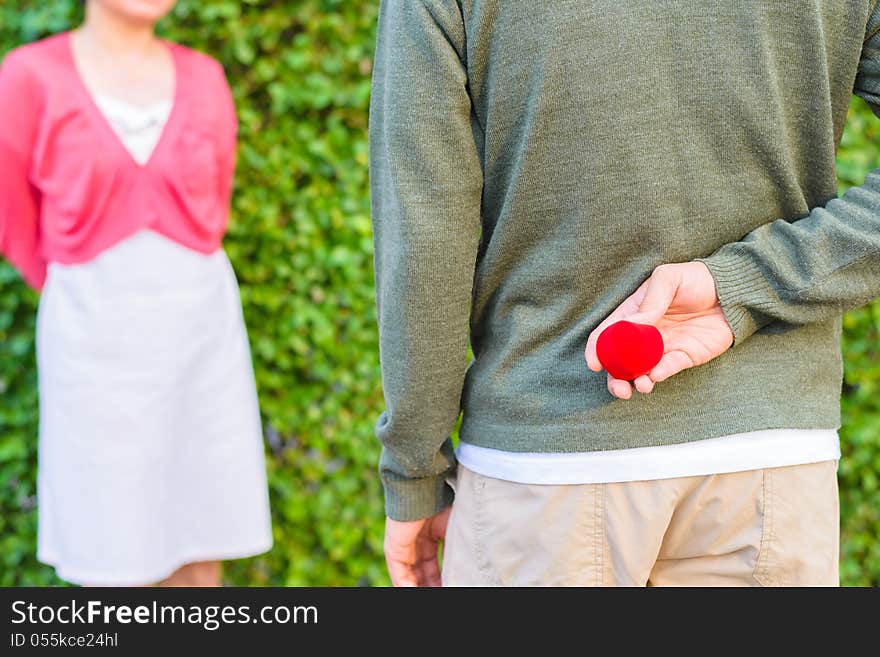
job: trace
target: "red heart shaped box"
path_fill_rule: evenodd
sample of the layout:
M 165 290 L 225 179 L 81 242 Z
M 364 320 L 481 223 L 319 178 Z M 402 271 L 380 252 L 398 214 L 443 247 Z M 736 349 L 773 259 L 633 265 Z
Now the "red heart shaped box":
M 597 356 L 601 364 L 613 377 L 629 381 L 649 372 L 662 358 L 664 351 L 663 339 L 658 329 L 654 326 L 621 320 L 606 327 L 598 337 L 596 345 Z

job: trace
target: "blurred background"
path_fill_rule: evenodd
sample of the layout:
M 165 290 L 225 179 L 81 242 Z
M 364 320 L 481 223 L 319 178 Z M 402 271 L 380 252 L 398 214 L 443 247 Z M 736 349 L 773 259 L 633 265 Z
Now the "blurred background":
M 388 584 L 382 550 L 384 515 L 377 470 L 378 446 L 372 427 L 382 408 L 374 302 L 368 186 L 367 131 L 371 62 L 379 0 L 181 0 L 161 28 L 162 35 L 211 54 L 223 62 L 237 102 L 240 125 L 240 145 L 232 219 L 225 246 L 239 279 L 261 401 L 276 546 L 265 556 L 226 564 L 225 581 L 232 585 L 347 586 Z M 0 586 L 61 584 L 51 569 L 36 562 L 36 503 L 37 391 L 34 352 L 34 322 L 38 298 L 7 264 L 0 262 Z M 842 392 L 841 575 L 843 585 L 880 585 L 880 301 L 844 316 L 845 385 Z M 80 0 L 1 0 L 0 5 L 0 56 L 16 45 L 76 26 L 80 17 Z M 867 171 L 880 165 L 880 122 L 861 101 L 854 99 L 839 155 L 840 190 L 862 182 Z

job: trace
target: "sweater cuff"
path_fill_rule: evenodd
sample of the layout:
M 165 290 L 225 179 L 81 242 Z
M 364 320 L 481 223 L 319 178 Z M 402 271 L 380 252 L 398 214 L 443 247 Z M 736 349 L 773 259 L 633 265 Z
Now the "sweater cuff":
M 406 479 L 393 476 L 384 476 L 382 480 L 384 485 L 386 515 L 395 521 L 411 521 L 423 519 L 438 513 L 453 503 L 454 493 L 452 489 L 446 482 L 447 474 L 443 474 L 435 477 L 427 477 L 415 479 Z
M 766 306 L 774 294 L 765 276 L 752 259 L 731 250 L 720 249 L 706 258 L 694 258 L 691 262 L 701 262 L 707 266 L 714 280 L 720 307 L 734 335 L 734 341 L 730 348 L 735 347 L 765 325 L 771 322 L 772 318 L 754 308 Z

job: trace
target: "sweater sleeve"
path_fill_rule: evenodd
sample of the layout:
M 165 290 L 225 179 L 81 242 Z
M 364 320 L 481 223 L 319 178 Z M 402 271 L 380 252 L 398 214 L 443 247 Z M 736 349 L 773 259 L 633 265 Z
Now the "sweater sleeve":
M 25 67 L 18 59 L 18 53 L 12 52 L 0 66 L 0 253 L 12 263 L 31 287 L 38 289 L 42 287 L 46 273 L 46 265 L 39 252 L 39 193 L 29 181 L 30 160 L 36 135 L 40 104 L 38 89 Z
M 382 447 L 379 468 L 385 492 L 386 514 L 397 521 L 425 518 L 450 505 L 453 495 L 444 478 L 456 468 L 450 435 L 458 417 L 467 357 L 470 304 L 480 230 L 482 170 L 476 145 L 466 69 L 463 20 L 456 1 L 382 0 L 380 11 L 370 110 L 370 176 L 378 321 L 383 385 L 386 407 L 375 428 Z
M 850 188 L 842 196 L 814 209 L 806 216 L 795 221 L 780 219 L 761 225 L 736 242 L 725 244 L 707 257 L 693 259 L 704 263 L 710 270 L 715 282 L 721 308 L 733 332 L 735 347 L 765 325 L 778 320 L 795 324 L 823 321 L 865 304 L 880 296 L 880 167 L 870 172 L 862 185 Z M 866 36 L 854 85 L 854 93 L 866 100 L 876 115 L 880 116 L 880 9 L 874 9 L 867 25 Z

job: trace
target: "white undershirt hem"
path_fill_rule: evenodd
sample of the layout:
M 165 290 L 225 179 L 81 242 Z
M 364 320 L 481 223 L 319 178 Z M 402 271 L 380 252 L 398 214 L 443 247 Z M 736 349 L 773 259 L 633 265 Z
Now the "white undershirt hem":
M 483 447 L 461 442 L 456 453 L 459 462 L 467 468 L 485 476 L 526 484 L 581 484 L 652 480 L 727 473 L 804 464 L 840 459 L 839 433 L 834 429 L 766 429 L 671 445 L 615 450 L 569 453 L 535 453 L 511 452 Z

